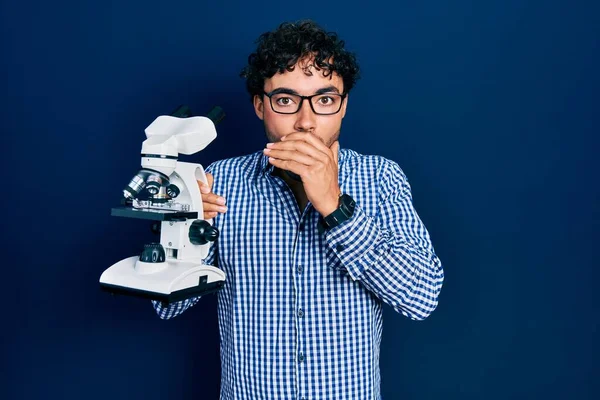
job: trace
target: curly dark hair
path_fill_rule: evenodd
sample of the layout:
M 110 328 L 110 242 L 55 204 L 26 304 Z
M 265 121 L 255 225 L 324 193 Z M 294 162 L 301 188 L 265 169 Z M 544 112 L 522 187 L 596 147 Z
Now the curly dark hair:
M 246 79 L 246 85 L 252 101 L 255 95 L 262 95 L 265 79 L 270 78 L 277 73 L 281 73 L 285 70 L 292 71 L 297 62 L 307 57 L 314 57 L 314 66 L 323 71 L 324 76 L 330 76 L 334 72 L 340 75 L 343 80 L 345 93 L 349 92 L 354 86 L 359 77 L 359 67 L 354 54 L 344 49 L 345 42 L 339 39 L 337 33 L 327 32 L 313 21 L 309 20 L 303 20 L 296 22 L 284 22 L 274 31 L 261 34 L 257 40 L 257 50 L 248 57 L 248 65 L 241 71 L 240 76 Z

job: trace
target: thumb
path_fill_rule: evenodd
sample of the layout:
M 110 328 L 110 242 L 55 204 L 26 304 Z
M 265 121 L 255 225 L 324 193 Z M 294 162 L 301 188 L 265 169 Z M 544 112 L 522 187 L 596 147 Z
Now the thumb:
M 214 179 L 212 174 L 207 172 L 205 175 L 206 175 L 208 187 L 211 189 L 212 189 Z
M 336 140 L 332 145 L 330 148 L 333 154 L 334 160 L 336 165 L 339 165 L 338 161 L 339 155 L 339 141 Z
M 205 183 L 200 180 L 197 181 L 198 184 L 201 192 L 207 194 L 211 192 L 213 183 L 213 176 L 209 173 L 205 173 L 206 179 L 207 179 L 207 183 Z

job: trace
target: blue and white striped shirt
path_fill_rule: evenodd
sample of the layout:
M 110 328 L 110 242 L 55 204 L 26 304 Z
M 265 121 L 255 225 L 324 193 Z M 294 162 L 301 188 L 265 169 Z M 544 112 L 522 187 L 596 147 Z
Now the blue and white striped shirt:
M 379 156 L 367 156 L 348 149 L 339 149 L 339 181 L 341 190 L 357 201 L 353 218 L 321 234 L 317 227 L 319 215 L 310 203 L 301 212 L 292 192 L 282 179 L 270 173 L 273 169 L 262 152 L 215 162 L 206 169 L 214 175 L 213 192 L 227 198 L 228 211 L 215 217 L 214 223 L 221 235 L 204 262 L 220 267 L 226 274 L 226 283 L 218 293 L 218 311 L 222 373 L 221 380 L 221 400 L 291 399 L 322 400 L 343 399 L 380 400 L 380 375 L 379 364 L 382 329 L 382 301 L 413 320 L 425 319 L 436 307 L 443 280 L 442 266 L 433 249 L 428 232 L 413 207 L 410 186 L 398 164 Z M 163 307 L 159 302 L 152 302 L 160 317 L 166 319 L 176 316 L 195 304 L 199 297 Z

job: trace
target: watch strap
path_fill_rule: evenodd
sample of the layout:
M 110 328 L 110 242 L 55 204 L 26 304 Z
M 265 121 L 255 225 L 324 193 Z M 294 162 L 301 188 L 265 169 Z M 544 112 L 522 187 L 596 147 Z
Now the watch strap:
M 350 219 L 353 215 L 355 207 L 355 202 L 352 197 L 347 194 L 342 194 L 339 199 L 339 207 L 330 214 L 326 216 L 321 218 L 321 222 L 319 225 L 320 230 L 324 230 L 333 228 Z

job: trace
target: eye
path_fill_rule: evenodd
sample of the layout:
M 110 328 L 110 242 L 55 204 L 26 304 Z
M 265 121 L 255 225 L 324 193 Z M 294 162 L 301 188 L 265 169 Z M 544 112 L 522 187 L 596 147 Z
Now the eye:
M 285 106 L 293 104 L 294 100 L 290 97 L 278 97 L 274 100 L 276 100 L 277 105 Z
M 328 95 L 324 95 L 324 96 L 318 98 L 317 103 L 320 106 L 330 106 L 336 103 L 336 97 Z

